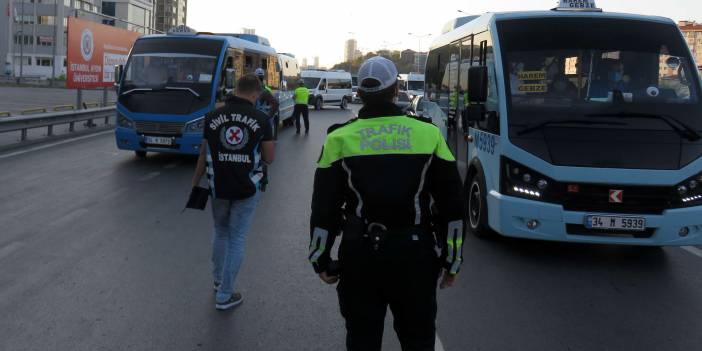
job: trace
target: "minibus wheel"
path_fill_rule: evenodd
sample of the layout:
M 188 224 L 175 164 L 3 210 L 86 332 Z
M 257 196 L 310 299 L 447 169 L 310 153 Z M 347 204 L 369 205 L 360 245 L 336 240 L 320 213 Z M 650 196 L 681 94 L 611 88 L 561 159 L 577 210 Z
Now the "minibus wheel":
M 466 182 L 468 194 L 467 199 L 467 222 L 469 230 L 476 236 L 480 238 L 488 238 L 494 236 L 494 232 L 488 227 L 488 214 L 486 186 L 482 173 L 476 171 L 476 174 Z
M 347 103 L 348 103 L 346 98 L 343 98 L 341 103 L 340 107 L 342 110 L 346 110 L 347 108 Z
M 315 106 L 315 110 L 322 110 L 323 106 L 323 99 L 320 97 L 316 99 Z
M 147 152 L 145 151 L 135 151 L 135 155 L 139 158 L 146 158 L 147 154 Z

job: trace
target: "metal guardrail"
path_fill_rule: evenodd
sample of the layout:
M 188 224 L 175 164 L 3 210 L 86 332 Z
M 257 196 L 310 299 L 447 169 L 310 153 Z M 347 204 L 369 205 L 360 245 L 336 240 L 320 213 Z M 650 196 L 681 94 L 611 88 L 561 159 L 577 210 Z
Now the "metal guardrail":
M 59 105 L 53 107 L 53 111 L 58 112 L 60 111 L 75 110 L 75 106 L 73 105 Z
M 98 119 L 104 119 L 105 124 L 109 124 L 109 119 L 115 116 L 115 107 L 105 107 L 95 109 L 33 114 L 35 115 L 7 117 L 0 119 L 0 133 L 21 131 L 21 141 L 27 140 L 27 130 L 46 127 L 47 129 L 47 136 L 53 136 L 53 127 L 56 125 L 68 124 L 70 133 L 74 131 L 74 126 L 76 122 L 87 121 L 88 126 L 93 126 L 93 120 Z
M 36 108 L 26 109 L 21 111 L 21 115 L 25 115 L 43 113 L 47 113 L 47 109 L 42 107 L 40 108 Z

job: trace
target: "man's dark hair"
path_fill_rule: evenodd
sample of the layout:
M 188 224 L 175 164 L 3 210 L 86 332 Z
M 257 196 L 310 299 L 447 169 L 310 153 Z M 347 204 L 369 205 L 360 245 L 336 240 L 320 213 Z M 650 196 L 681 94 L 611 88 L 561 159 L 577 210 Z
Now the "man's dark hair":
M 304 81 L 302 80 L 301 79 L 298 83 L 299 88 L 300 87 L 304 87 L 305 85 Z
M 397 83 L 385 89 L 375 92 L 366 92 L 361 89 L 358 90 L 358 94 L 362 101 L 364 105 L 368 105 L 372 106 L 377 105 L 381 105 L 387 103 L 392 103 L 394 99 L 397 87 Z M 371 79 L 367 79 L 361 82 L 361 87 L 368 88 L 373 88 L 379 86 L 381 82 Z
M 240 94 L 248 94 L 261 91 L 261 83 L 258 78 L 258 77 L 252 74 L 247 74 L 242 77 L 238 80 L 236 88 L 236 92 Z

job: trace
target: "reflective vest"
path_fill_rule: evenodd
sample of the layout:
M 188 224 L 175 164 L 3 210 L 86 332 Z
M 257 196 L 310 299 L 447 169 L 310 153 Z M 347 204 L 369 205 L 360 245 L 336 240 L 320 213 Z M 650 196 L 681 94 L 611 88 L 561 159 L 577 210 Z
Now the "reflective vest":
M 294 91 L 295 103 L 297 105 L 306 105 L 308 104 L 310 92 L 308 91 L 310 90 L 305 87 L 299 87 Z

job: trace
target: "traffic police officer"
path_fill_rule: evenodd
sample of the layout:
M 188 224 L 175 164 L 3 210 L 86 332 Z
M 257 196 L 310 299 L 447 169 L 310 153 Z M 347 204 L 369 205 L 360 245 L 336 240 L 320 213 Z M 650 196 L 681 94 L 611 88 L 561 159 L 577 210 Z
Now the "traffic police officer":
M 424 121 L 405 116 L 393 102 L 398 93 L 397 70 L 393 62 L 381 57 L 375 57 L 364 62 L 359 71 L 359 94 L 364 104 L 357 119 L 330 128 L 316 171 L 312 206 L 309 259 L 322 280 L 330 284 L 339 283 L 337 289 L 342 314 L 346 321 L 348 351 L 380 351 L 386 310 L 389 305 L 394 317 L 394 326 L 403 350 L 434 350 L 437 282 L 443 268 L 442 288 L 452 286 L 462 261 L 464 203 L 462 186 L 456 162 L 437 127 Z M 332 261 L 330 253 L 336 237 L 342 231 L 338 261 Z M 441 249 L 439 255 L 435 249 L 437 244 Z
M 293 115 L 294 119 L 295 119 L 296 133 L 299 134 L 301 129 L 300 120 L 300 115 L 304 116 L 303 117 L 305 128 L 305 133 L 308 134 L 309 132 L 309 108 L 308 106 L 310 93 L 308 88 L 305 86 L 304 81 L 301 80 L 298 84 L 298 88 L 295 89 L 294 94 L 294 99 L 295 103 Z

